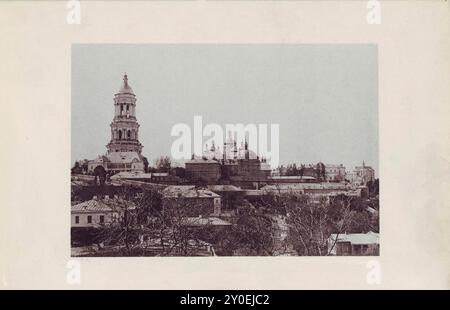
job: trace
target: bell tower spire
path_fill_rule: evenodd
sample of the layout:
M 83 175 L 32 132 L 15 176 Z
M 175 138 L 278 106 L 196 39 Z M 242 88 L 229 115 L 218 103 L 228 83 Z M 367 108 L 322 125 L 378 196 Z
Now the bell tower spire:
M 138 139 L 139 125 L 136 119 L 135 113 L 136 103 L 136 97 L 131 87 L 128 82 L 128 77 L 126 72 L 123 77 L 123 84 L 114 97 L 114 117 L 112 123 L 110 124 L 111 128 L 111 139 L 108 145 L 107 144 L 108 153 L 117 152 L 136 152 L 140 155 L 143 147 Z
M 123 78 L 124 84 L 125 89 L 126 87 L 130 87 L 128 85 L 128 78 L 126 73 L 125 73 Z

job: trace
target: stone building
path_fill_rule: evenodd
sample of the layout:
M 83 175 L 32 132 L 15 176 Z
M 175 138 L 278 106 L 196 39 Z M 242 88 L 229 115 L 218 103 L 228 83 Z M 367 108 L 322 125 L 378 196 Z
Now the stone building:
M 76 204 L 71 207 L 71 228 L 84 228 L 89 227 L 94 228 L 120 221 L 126 211 L 133 211 L 137 207 L 131 202 L 116 198 L 110 198 L 107 196 L 103 198 L 98 198 L 94 195 L 93 199 Z
M 346 173 L 345 168 L 346 167 L 341 164 L 326 164 L 325 167 L 325 173 L 326 181 L 331 182 L 343 182 L 345 179 Z
M 373 168 L 369 166 L 366 165 L 364 161 L 363 160 L 362 166 L 356 166 L 353 172 L 348 174 L 347 175 L 347 179 L 353 183 L 359 185 L 365 185 L 370 181 L 374 181 L 375 179 L 375 172 Z
M 205 188 L 196 188 L 195 186 L 185 185 L 169 185 L 162 191 L 164 208 L 180 208 L 181 214 L 188 217 L 209 216 L 217 216 L 221 214 L 221 196 Z
M 102 155 L 88 163 L 88 173 L 96 173 L 96 169 L 103 168 L 105 172 L 114 173 L 125 171 L 144 171 L 144 164 L 143 157 L 141 153 L 143 147 L 139 140 L 139 124 L 136 118 L 136 97 L 132 89 L 128 83 L 128 78 L 125 73 L 123 80 L 123 84 L 119 91 L 114 97 L 114 118 L 110 125 L 111 129 L 111 137 L 110 141 L 107 145 L 107 151 L 106 155 Z
M 216 184 L 221 177 L 221 166 L 219 161 L 211 159 L 203 158 L 197 159 L 199 158 L 194 158 L 185 163 L 186 173 L 186 178 L 192 182 L 196 182 L 200 181 L 209 184 Z
M 374 256 L 379 255 L 379 234 L 370 231 L 367 233 L 355 233 L 345 234 L 347 233 L 336 235 L 338 234 L 332 234 L 328 240 L 328 250 L 331 255 L 342 256 Z
M 186 171 L 186 178 L 192 182 L 200 180 L 208 184 L 231 184 L 247 188 L 258 188 L 262 185 L 266 184 L 271 174 L 271 168 L 265 159 L 260 159 L 255 152 L 249 150 L 247 141 L 239 149 L 234 141 L 229 140 L 224 146 L 223 153 L 213 145 L 205 150 L 201 158 L 196 158 L 194 155 L 191 160 L 185 163 Z

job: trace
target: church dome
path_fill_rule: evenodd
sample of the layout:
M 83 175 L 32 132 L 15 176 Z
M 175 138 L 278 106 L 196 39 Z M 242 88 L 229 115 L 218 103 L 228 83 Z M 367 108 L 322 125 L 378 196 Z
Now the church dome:
M 128 82 L 128 78 L 126 74 L 125 74 L 123 79 L 124 81 L 124 82 L 122 86 L 119 91 L 119 94 L 133 94 L 134 96 L 134 93 L 132 89 L 129 85 Z

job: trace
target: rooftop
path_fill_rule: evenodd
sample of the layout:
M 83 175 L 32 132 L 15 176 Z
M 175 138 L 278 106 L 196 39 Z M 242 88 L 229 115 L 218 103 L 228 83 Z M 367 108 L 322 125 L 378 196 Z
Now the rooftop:
M 82 202 L 71 207 L 71 213 L 85 213 L 108 212 L 113 212 L 117 210 L 117 208 L 126 209 L 124 208 L 131 209 L 135 209 L 136 207 L 132 202 L 119 199 L 99 199 L 95 198 L 90 200 Z
M 314 180 L 317 178 L 310 176 L 272 176 L 271 178 L 275 180 L 282 179 L 290 179 L 307 180 Z
M 208 189 L 214 192 L 215 191 L 221 192 L 228 191 L 232 192 L 233 191 L 242 191 L 242 189 L 233 185 L 207 185 Z
M 111 175 L 111 180 L 122 179 L 149 179 L 153 176 L 152 175 L 151 173 L 146 173 L 138 171 L 124 171 L 113 175 L 112 177 Z
M 267 185 L 261 188 L 261 190 L 293 190 L 312 189 L 316 189 L 339 190 L 346 190 L 351 189 L 349 186 L 343 183 L 278 183 L 275 185 Z
M 163 196 L 167 198 L 179 198 L 177 197 L 194 198 L 198 197 L 201 198 L 206 198 L 211 197 L 213 198 L 220 197 L 219 195 L 215 193 L 208 189 L 203 189 L 195 188 L 195 186 L 187 185 L 173 185 L 171 186 L 167 186 L 162 192 Z
M 140 162 L 142 160 L 137 152 L 112 152 L 105 156 L 110 162 L 115 163 L 130 163 L 134 161 L 136 162 Z
M 215 164 L 219 163 L 218 161 L 213 159 L 199 158 L 194 158 L 196 159 L 192 159 L 186 162 L 186 164 L 199 163 L 208 163 Z
M 371 231 L 367 232 L 369 233 L 359 233 L 343 234 L 339 234 L 337 238 L 337 242 L 349 242 L 352 244 L 379 244 L 379 234 Z M 332 234 L 330 237 L 332 241 L 336 240 L 336 238 L 337 234 Z
M 214 226 L 228 226 L 232 224 L 229 222 L 216 217 L 204 217 L 206 218 L 200 217 L 189 217 L 183 219 L 183 224 L 187 226 L 205 226 L 209 225 Z

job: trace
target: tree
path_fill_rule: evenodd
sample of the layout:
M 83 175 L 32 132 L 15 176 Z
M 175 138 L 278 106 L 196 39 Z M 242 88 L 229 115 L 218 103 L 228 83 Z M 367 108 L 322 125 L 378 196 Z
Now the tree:
M 161 255 L 175 255 L 190 256 L 197 255 L 205 246 L 206 240 L 213 239 L 209 217 L 203 218 L 200 214 L 208 214 L 209 205 L 195 199 L 187 199 L 180 197 L 163 202 L 161 212 L 154 219 L 153 224 L 159 231 L 158 237 L 160 241 L 161 250 Z
M 179 255 L 186 256 L 197 255 L 205 246 L 205 238 L 214 238 L 210 223 L 201 217 L 193 217 L 195 211 L 203 212 L 206 205 L 191 199 L 175 199 L 170 201 L 164 200 L 161 192 L 156 188 L 145 188 L 139 193 L 126 186 L 120 190 L 120 196 L 123 200 L 121 204 L 124 216 L 120 217 L 116 222 L 103 226 L 97 237 L 97 241 L 116 246 L 122 255 L 131 256 L 166 256 Z
M 90 162 L 86 159 L 84 159 L 81 164 L 82 172 L 83 173 L 87 173 L 88 171 L 88 162 Z
M 148 170 L 149 164 L 148 160 L 144 155 L 142 159 L 143 160 L 144 168 L 144 172 L 146 173 L 150 172 Z
M 369 196 L 371 197 L 375 197 L 373 196 L 379 195 L 379 179 L 374 179 L 376 180 L 372 180 L 368 181 L 366 185 L 367 185 L 369 192 Z
M 170 157 L 166 156 L 162 156 L 155 160 L 155 165 L 158 172 L 169 172 L 171 168 L 171 161 Z
M 135 194 L 131 187 L 127 186 L 123 186 L 119 191 L 120 201 L 115 205 L 113 205 L 114 210 L 117 215 L 114 222 L 103 225 L 100 229 L 95 238 L 98 243 L 118 246 L 120 251 L 123 255 L 130 256 L 134 255 L 134 250 L 136 243 L 138 243 L 141 232 L 141 225 L 137 222 L 139 210 L 133 201 Z
M 247 202 L 238 208 L 237 219 L 230 232 L 224 236 L 223 240 L 221 240 L 222 246 L 228 256 L 238 253 L 238 255 L 251 256 L 258 256 L 273 255 L 276 249 L 272 220 L 270 216 L 261 212 L 251 204 Z
M 183 179 L 185 178 L 185 168 L 183 167 L 176 167 L 172 170 L 174 170 L 175 176 L 179 177 Z
M 103 187 L 106 181 L 107 175 L 106 171 L 103 166 L 97 166 L 94 170 L 95 179 L 94 180 L 95 184 L 100 186 Z
M 325 165 L 321 162 L 319 162 L 316 166 L 316 174 L 317 178 L 319 181 L 323 181 L 326 180 L 326 174 Z
M 349 201 L 340 201 L 333 203 L 329 203 L 325 197 L 317 200 L 312 200 L 309 196 L 289 194 L 282 197 L 287 214 L 286 221 L 289 228 L 289 241 L 293 246 L 299 255 L 316 256 L 329 255 L 328 243 L 328 239 L 332 233 L 337 234 L 343 233 L 349 228 L 352 221 L 353 213 L 351 209 Z
M 302 163 L 299 170 L 299 174 L 302 179 L 304 174 L 305 169 L 305 165 L 303 164 Z
M 74 174 L 80 174 L 82 173 L 82 169 L 80 164 L 79 161 L 75 161 L 74 165 L 71 170 L 71 173 Z

